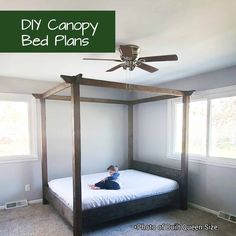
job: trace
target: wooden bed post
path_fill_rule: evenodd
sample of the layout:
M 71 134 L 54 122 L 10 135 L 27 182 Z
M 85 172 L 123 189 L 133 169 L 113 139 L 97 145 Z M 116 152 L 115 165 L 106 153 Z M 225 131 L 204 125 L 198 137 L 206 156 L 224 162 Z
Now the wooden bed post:
M 82 76 L 83 75 L 78 75 L 71 83 L 71 91 L 72 113 L 72 121 L 73 129 L 72 127 L 73 137 L 73 157 L 72 161 L 73 165 L 73 235 L 76 236 L 81 236 L 82 234 L 82 212 L 81 189 L 81 131 L 80 122 L 81 124 L 80 115 L 80 87 L 79 80 Z
M 48 204 L 48 202 L 46 198 L 45 187 L 49 186 L 48 185 L 48 177 L 47 158 L 47 146 L 46 127 L 46 103 L 45 99 L 40 99 L 41 111 L 41 135 L 42 139 L 41 143 L 42 153 L 41 165 L 42 171 L 42 184 L 43 200 L 43 204 Z
M 130 104 L 128 106 L 128 168 L 131 168 L 132 167 L 133 155 L 133 106 L 134 105 Z
M 188 148 L 189 128 L 189 111 L 190 95 L 192 94 L 185 93 L 187 94 L 183 96 L 183 116 L 182 135 L 182 144 L 181 163 L 181 178 L 180 197 L 180 206 L 183 210 L 187 209 L 188 205 Z

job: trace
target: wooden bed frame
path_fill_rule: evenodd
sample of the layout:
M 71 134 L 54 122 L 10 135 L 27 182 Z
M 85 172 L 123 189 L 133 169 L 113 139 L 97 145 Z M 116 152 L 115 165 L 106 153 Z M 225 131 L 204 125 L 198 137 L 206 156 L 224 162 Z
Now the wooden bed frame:
M 42 173 L 43 195 L 43 204 L 51 203 L 58 211 L 73 227 L 73 232 L 74 236 L 78 236 L 82 235 L 82 226 L 86 227 L 119 218 L 172 204 L 178 204 L 182 210 L 187 209 L 188 159 L 188 137 L 189 115 L 189 108 L 190 96 L 195 91 L 184 91 L 140 85 L 113 82 L 83 78 L 81 74 L 74 76 L 70 76 L 60 75 L 66 81 L 42 94 L 33 94 L 36 98 L 40 99 L 41 109 L 41 124 L 42 146 Z M 82 211 L 81 192 L 81 149 L 80 102 L 106 103 L 117 104 L 123 104 L 128 106 L 128 167 L 134 169 L 153 174 L 169 178 L 177 181 L 179 185 L 179 189 L 168 193 L 129 201 L 97 208 Z M 147 163 L 134 160 L 133 155 L 133 107 L 137 104 L 174 98 L 183 97 L 183 116 L 182 139 L 181 170 Z M 69 101 L 72 103 L 73 145 L 73 211 L 58 198 L 56 194 L 52 192 L 48 186 L 47 149 L 46 124 L 46 99 Z M 147 98 L 132 100 L 121 100 L 81 97 L 80 94 L 80 85 L 103 87 L 106 88 L 121 89 L 129 91 L 157 93 L 158 95 Z M 59 96 L 55 94 L 69 87 L 71 88 L 71 96 Z
M 100 224 L 101 223 L 120 218 L 126 216 L 132 215 L 157 208 L 171 205 L 175 206 L 179 206 L 178 198 L 179 200 L 179 189 L 166 193 L 142 198 L 116 204 L 114 204 L 82 211 L 82 217 L 83 227 L 88 227 Z M 43 187 L 45 188 L 46 198 L 50 204 L 56 208 L 59 213 L 69 224 L 73 226 L 73 210 L 67 205 L 48 187 Z M 161 176 L 158 166 L 136 161 L 134 161 L 132 170 L 133 169 L 139 170 L 143 171 L 143 168 L 138 167 L 145 166 L 151 170 L 155 170 L 155 173 L 160 173 L 159 176 Z M 179 180 L 180 180 L 180 170 L 175 170 Z M 152 173 L 147 170 L 144 172 Z M 175 176 L 172 175 L 174 180 Z

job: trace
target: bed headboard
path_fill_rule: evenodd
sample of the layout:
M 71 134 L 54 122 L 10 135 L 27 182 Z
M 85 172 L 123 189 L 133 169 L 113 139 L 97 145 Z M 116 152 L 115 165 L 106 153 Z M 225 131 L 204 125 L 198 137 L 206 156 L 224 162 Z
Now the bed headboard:
M 179 183 L 181 183 L 181 179 L 182 175 L 181 174 L 181 170 L 167 167 L 161 166 L 154 164 L 147 163 L 134 160 L 132 160 L 131 164 L 131 168 L 137 170 L 160 176 L 172 179 L 178 182 Z

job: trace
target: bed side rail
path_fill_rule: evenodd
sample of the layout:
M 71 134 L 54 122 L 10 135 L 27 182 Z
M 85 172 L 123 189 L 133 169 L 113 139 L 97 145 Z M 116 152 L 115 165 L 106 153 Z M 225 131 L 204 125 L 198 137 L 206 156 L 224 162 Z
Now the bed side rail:
M 181 183 L 181 170 L 176 169 L 168 167 L 161 166 L 154 164 L 147 163 L 139 161 L 133 160 L 131 163 L 131 168 L 141 171 L 156 175 L 163 177 L 169 178 L 174 180 L 178 182 L 179 183 Z

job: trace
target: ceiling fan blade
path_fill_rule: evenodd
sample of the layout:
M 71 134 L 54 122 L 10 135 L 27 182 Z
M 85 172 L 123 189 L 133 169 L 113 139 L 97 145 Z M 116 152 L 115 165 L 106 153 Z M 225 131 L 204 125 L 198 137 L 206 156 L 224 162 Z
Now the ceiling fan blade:
M 117 59 L 107 59 L 93 58 L 83 58 L 83 60 L 97 60 L 104 61 L 108 61 L 121 62 L 121 60 Z
M 120 45 L 120 50 L 124 57 L 128 57 L 132 58 L 133 54 L 132 49 L 129 45 Z
M 111 72 L 120 68 L 123 67 L 124 64 L 122 63 L 118 65 L 114 67 L 113 67 L 110 69 L 105 72 Z
M 163 61 L 174 61 L 178 60 L 178 59 L 177 55 L 173 54 L 174 55 L 166 55 L 154 56 L 144 57 L 140 57 L 139 60 L 144 60 L 144 62 L 148 62 Z
M 139 65 L 136 66 L 139 67 L 139 68 L 149 72 L 152 73 L 158 71 L 158 69 L 152 66 L 148 65 L 144 63 L 142 63 Z

